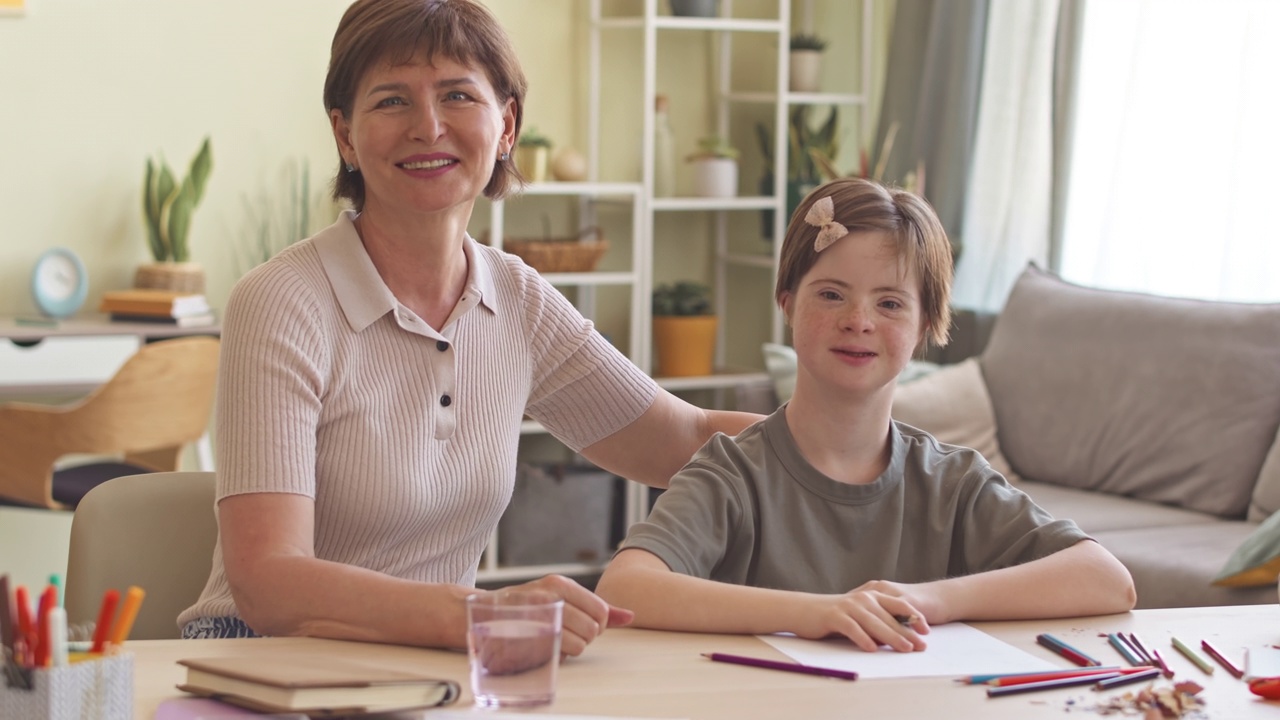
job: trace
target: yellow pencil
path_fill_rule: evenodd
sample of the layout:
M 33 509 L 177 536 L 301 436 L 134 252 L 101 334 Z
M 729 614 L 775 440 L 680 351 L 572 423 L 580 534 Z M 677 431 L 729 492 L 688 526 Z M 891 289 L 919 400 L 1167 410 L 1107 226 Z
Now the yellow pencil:
M 127 639 L 146 592 L 138 586 L 129 586 L 120 613 L 109 637 L 109 644 L 120 645 Z
M 1215 668 L 1188 646 L 1183 643 L 1176 637 L 1172 637 L 1172 643 L 1175 648 L 1202 671 L 1207 674 L 1213 674 Z

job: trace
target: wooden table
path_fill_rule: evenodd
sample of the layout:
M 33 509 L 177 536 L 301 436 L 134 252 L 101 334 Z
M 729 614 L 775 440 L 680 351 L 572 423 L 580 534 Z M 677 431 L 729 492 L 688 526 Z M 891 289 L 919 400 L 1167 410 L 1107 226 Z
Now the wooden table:
M 962 685 L 946 678 L 843 681 L 709 662 L 699 653 L 718 651 L 784 660 L 789 659 L 755 637 L 688 634 L 624 629 L 609 631 L 582 655 L 561 665 L 557 701 L 540 713 L 695 719 L 790 718 L 945 718 L 949 720 L 1062 718 L 1068 709 L 1086 719 L 1099 716 L 1084 711 L 1103 698 L 1117 696 L 1143 686 L 1131 686 L 1101 693 L 1085 687 L 988 699 L 982 687 Z M 1120 615 L 1059 620 L 974 624 L 981 629 L 1013 645 L 1065 667 L 1067 662 L 1034 643 L 1035 634 L 1048 631 L 1107 663 L 1124 664 L 1099 633 L 1130 630 L 1162 651 L 1179 681 L 1187 678 L 1203 685 L 1207 718 L 1226 720 L 1280 717 L 1280 702 L 1262 700 L 1220 668 L 1208 677 L 1170 647 L 1171 635 L 1196 645 L 1205 638 L 1240 663 L 1244 648 L 1280 643 L 1280 607 L 1272 605 L 1205 608 L 1146 610 Z M 184 669 L 174 663 L 178 658 L 330 652 L 359 655 L 424 670 L 459 681 L 465 692 L 455 709 L 470 707 L 466 658 L 464 653 L 298 638 L 131 642 L 125 647 L 135 655 L 135 719 L 150 720 L 162 699 L 183 695 L 173 687 L 184 679 Z

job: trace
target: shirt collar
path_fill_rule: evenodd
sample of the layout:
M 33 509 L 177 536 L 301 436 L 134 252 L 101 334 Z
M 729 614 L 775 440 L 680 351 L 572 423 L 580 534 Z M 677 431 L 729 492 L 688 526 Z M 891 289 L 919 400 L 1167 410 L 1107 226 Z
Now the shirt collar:
M 317 234 L 313 241 L 344 316 L 354 332 L 360 332 L 383 316 L 398 309 L 401 305 L 382 279 L 367 252 L 353 224 L 357 214 L 352 210 L 344 210 L 334 224 Z M 496 288 L 486 254 L 477 248 L 477 244 L 469 235 L 464 238 L 463 249 L 470 269 L 463 296 L 477 296 L 480 304 L 491 313 L 496 312 Z

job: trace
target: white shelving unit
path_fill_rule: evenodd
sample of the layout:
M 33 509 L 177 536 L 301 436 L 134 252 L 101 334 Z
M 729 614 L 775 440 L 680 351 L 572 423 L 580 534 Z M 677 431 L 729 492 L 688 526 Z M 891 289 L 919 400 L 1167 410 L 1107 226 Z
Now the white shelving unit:
M 676 17 L 665 14 L 666 0 L 643 0 L 643 15 L 620 17 L 603 15 L 604 0 L 590 0 L 587 139 L 588 181 L 580 183 L 544 183 L 530 186 L 524 195 L 573 197 L 579 202 L 580 228 L 594 224 L 594 213 L 600 202 L 631 203 L 633 236 L 629 271 L 546 275 L 553 285 L 576 288 L 578 307 L 590 318 L 595 311 L 594 288 L 610 285 L 630 285 L 628 357 L 647 372 L 652 370 L 652 351 L 650 294 L 654 283 L 654 229 L 658 219 L 686 213 L 706 214 L 710 231 L 701 241 L 711 254 L 715 304 L 720 317 L 715 374 L 706 377 L 656 378 L 661 386 L 672 392 L 719 391 L 766 380 L 762 357 L 732 358 L 726 356 L 727 314 L 734 312 L 729 293 L 730 272 L 758 273 L 760 292 L 771 297 L 786 222 L 786 173 L 774 172 L 773 194 L 727 198 L 655 197 L 654 129 L 655 117 L 653 99 L 659 91 L 659 50 L 667 43 L 714 43 L 718 50 L 713 81 L 706 94 L 715 119 L 714 131 L 727 138 L 742 107 L 772 106 L 774 168 L 787 168 L 788 130 L 791 109 L 800 105 L 833 105 L 859 108 L 859 129 L 864 135 L 871 122 L 868 89 L 871 85 L 873 0 L 821 0 L 832 13 L 861 13 L 861 70 L 857 88 L 843 87 L 832 93 L 789 93 L 787 87 L 793 6 L 791 0 L 776 0 L 776 12 L 766 19 L 734 17 L 734 0 L 721 0 L 719 18 Z M 637 182 L 600 182 L 601 143 L 634 142 L 635 137 L 607 137 L 602 120 L 602 57 L 606 43 L 625 35 L 632 44 L 640 35 L 642 72 L 633 106 L 641 116 L 640 177 Z M 773 84 L 768 89 L 736 90 L 732 73 L 734 40 L 742 36 L 767 36 L 776 48 Z M 481 563 L 479 581 L 521 580 L 550 573 L 583 574 L 600 570 L 599 564 L 567 564 L 513 567 L 502 565 L 495 533 Z M 744 251 L 730 243 L 730 221 L 736 214 L 772 211 L 772 250 Z M 628 524 L 644 519 L 648 507 L 648 488 L 628 482 L 625 518 Z M 505 203 L 493 202 L 490 211 L 491 243 L 501 248 L 506 222 Z M 785 334 L 784 319 L 775 308 L 759 341 L 783 342 Z M 801 0 L 796 28 L 813 33 L 814 0 Z M 520 431 L 530 435 L 546 432 L 537 422 L 526 421 Z

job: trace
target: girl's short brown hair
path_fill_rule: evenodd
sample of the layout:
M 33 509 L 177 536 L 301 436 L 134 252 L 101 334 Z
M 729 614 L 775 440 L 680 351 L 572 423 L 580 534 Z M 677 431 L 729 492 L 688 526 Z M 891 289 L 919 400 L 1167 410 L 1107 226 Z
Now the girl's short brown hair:
M 796 292 L 801 280 L 817 261 L 819 255 L 813 248 L 819 229 L 804 219 L 817 199 L 829 196 L 833 201 L 835 221 L 846 227 L 850 233 L 873 231 L 884 232 L 895 240 L 898 256 L 919 273 L 921 284 L 921 301 L 922 316 L 928 330 L 925 336 L 925 348 L 931 343 L 942 346 L 948 342 L 951 320 L 950 299 L 953 265 L 951 246 L 944 229 L 932 208 L 923 198 L 902 189 L 886 187 L 875 182 L 859 178 L 839 178 L 816 188 L 803 199 L 790 219 L 784 240 L 775 290 L 775 299 L 780 305 L 784 294 Z
M 472 0 L 357 0 L 345 11 L 332 41 L 330 62 L 324 88 L 324 102 L 327 113 L 338 108 L 349 121 L 357 88 L 366 73 L 379 62 L 408 63 L 424 55 L 429 62 L 438 56 L 485 71 L 500 104 L 514 99 L 515 133 L 517 138 L 521 127 L 527 82 L 508 36 L 488 10 Z M 524 181 L 509 158 L 497 162 L 483 194 L 495 200 L 504 197 L 521 186 Z M 346 172 L 339 154 L 339 165 L 334 182 L 333 198 L 349 200 L 357 211 L 364 209 L 365 187 L 360 171 Z

